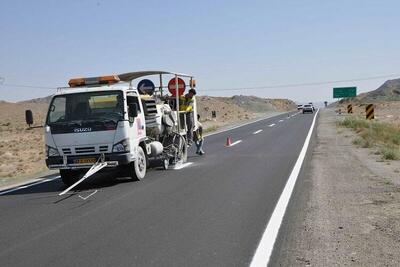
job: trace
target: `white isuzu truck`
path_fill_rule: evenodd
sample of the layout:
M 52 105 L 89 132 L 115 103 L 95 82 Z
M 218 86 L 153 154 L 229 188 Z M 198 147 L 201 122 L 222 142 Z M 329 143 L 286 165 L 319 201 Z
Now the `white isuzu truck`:
M 179 111 L 180 100 L 186 88 L 195 88 L 195 81 L 191 75 L 182 74 L 164 71 L 141 71 L 108 76 L 70 79 L 69 87 L 58 88 L 50 103 L 45 125 L 46 165 L 51 169 L 59 169 L 62 180 L 68 186 L 74 185 L 81 180 L 84 175 L 88 176 L 102 168 L 122 168 L 135 180 L 144 179 L 147 167 L 158 166 L 167 169 L 170 164 L 178 164 L 186 161 L 188 145 L 187 138 L 187 116 L 193 116 L 195 129 L 197 124 L 196 103 L 194 98 L 193 112 Z M 158 80 L 159 86 L 155 86 L 152 80 L 147 79 L 140 81 L 138 86 L 134 86 L 134 81 L 145 76 Z M 167 76 L 171 77 L 168 86 L 163 84 L 163 79 Z M 95 171 L 93 166 L 100 166 Z M 170 95 L 166 94 L 168 88 Z

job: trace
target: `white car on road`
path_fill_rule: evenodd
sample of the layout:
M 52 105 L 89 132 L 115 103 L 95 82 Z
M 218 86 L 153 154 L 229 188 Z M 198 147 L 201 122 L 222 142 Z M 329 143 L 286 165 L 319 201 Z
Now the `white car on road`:
M 309 104 L 305 104 L 303 107 L 302 111 L 303 115 L 305 113 L 313 113 L 314 111 L 314 110 L 313 106 Z

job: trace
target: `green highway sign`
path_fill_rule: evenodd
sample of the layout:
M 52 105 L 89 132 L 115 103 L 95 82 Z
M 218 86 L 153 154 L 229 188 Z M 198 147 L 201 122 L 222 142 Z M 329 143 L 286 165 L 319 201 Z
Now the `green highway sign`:
M 357 87 L 336 87 L 338 88 L 333 88 L 333 98 L 338 98 L 355 97 L 357 94 Z

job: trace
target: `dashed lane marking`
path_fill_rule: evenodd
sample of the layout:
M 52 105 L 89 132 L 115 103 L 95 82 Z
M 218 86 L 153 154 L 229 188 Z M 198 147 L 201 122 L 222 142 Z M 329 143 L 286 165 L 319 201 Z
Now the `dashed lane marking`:
M 264 130 L 259 129 L 261 130 L 258 130 L 252 133 L 254 134 L 254 135 L 259 133 L 263 131 Z
M 276 114 L 278 115 L 273 115 L 275 116 L 261 118 L 257 120 L 242 124 L 229 128 L 219 131 L 218 131 L 204 135 L 205 137 L 215 135 L 229 131 L 246 126 L 251 124 L 256 123 L 260 121 L 271 119 L 278 116 L 283 115 L 281 114 Z
M 228 147 L 231 147 L 238 144 L 242 142 L 242 140 L 237 140 L 239 141 L 236 141 L 229 145 Z
M 272 127 L 276 125 L 277 124 L 272 123 L 274 124 L 270 124 L 269 127 Z

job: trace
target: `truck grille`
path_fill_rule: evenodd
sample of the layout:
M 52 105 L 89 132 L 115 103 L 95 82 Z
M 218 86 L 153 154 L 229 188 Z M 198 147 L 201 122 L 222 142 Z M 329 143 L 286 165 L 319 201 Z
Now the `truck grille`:
M 62 151 L 64 155 L 68 155 L 71 154 L 71 149 L 69 148 L 62 148 Z
M 100 146 L 99 148 L 99 152 L 107 152 L 108 150 L 108 146 Z
M 75 148 L 75 152 L 76 154 L 91 153 L 95 153 L 95 147 L 77 147 Z

